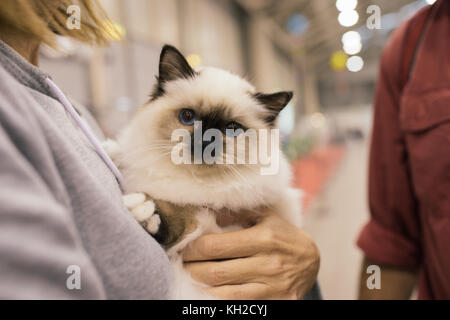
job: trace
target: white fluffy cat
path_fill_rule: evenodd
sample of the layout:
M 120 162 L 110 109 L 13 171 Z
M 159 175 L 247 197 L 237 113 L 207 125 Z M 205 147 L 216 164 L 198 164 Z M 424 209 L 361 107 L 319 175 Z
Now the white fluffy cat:
M 173 265 L 174 280 L 170 296 L 174 299 L 205 299 L 212 298 L 199 289 L 202 285 L 192 279 L 182 266 L 182 253 L 187 244 L 203 234 L 223 232 L 239 226 L 221 228 L 216 223 L 217 215 L 231 212 L 235 215 L 261 211 L 267 207 L 296 225 L 300 225 L 300 192 L 290 186 L 291 172 L 288 162 L 278 147 L 276 154 L 279 159 L 279 166 L 274 174 L 262 175 L 260 169 L 268 164 L 262 162 L 239 164 L 175 164 L 172 158 L 174 146 L 180 141 L 172 141 L 172 132 L 181 128 L 194 135 L 194 122 L 202 124 L 202 132 L 211 129 L 216 129 L 223 133 L 223 146 L 237 140 L 240 131 L 228 136 L 226 129 L 237 130 L 268 130 L 275 129 L 278 114 L 292 98 L 292 92 L 281 92 L 267 95 L 256 92 L 254 87 L 243 79 L 226 71 L 209 67 L 193 70 L 179 51 L 172 46 L 165 46 L 161 53 L 157 83 L 150 101 L 140 108 L 132 121 L 121 133 L 115 142 L 109 141 L 104 145 L 124 175 L 125 191 L 124 202 L 139 222 L 165 247 Z M 182 151 L 191 153 L 198 142 L 192 137 L 191 145 L 184 143 Z M 243 147 L 246 152 L 255 151 L 257 147 L 255 143 Z M 203 152 L 209 143 L 200 140 L 200 147 Z M 228 152 L 215 152 L 214 156 L 224 158 Z M 194 153 L 188 157 L 194 159 Z M 236 145 L 234 151 L 241 147 Z

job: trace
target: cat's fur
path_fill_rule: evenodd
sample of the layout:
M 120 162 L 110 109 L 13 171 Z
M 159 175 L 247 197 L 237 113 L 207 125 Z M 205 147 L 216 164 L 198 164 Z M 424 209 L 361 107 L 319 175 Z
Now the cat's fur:
M 205 126 L 215 127 L 232 120 L 238 121 L 247 128 L 258 129 L 276 128 L 276 117 L 293 96 L 288 92 L 266 95 L 256 92 L 254 87 L 243 79 L 224 70 L 206 67 L 194 71 L 178 50 L 167 45 L 162 50 L 156 87 L 149 102 L 142 107 L 131 122 L 118 137 L 116 146 L 108 148 L 124 176 L 126 192 L 145 193 L 125 196 L 124 201 L 138 220 L 164 245 L 173 264 L 174 281 L 171 299 L 195 299 L 212 298 L 195 288 L 202 285 L 191 279 L 182 266 L 181 253 L 188 243 L 203 234 L 224 232 L 234 227 L 220 228 L 215 221 L 218 214 L 231 213 L 259 212 L 268 207 L 298 226 L 300 217 L 300 204 L 299 191 L 290 187 L 291 172 L 288 162 L 280 151 L 280 164 L 278 173 L 274 175 L 261 175 L 259 169 L 263 164 L 243 165 L 173 164 L 170 152 L 175 143 L 171 142 L 171 135 L 174 129 L 184 128 L 192 132 L 193 128 L 180 123 L 178 113 L 181 108 L 190 108 L 196 111 Z M 224 139 L 235 139 L 224 135 Z

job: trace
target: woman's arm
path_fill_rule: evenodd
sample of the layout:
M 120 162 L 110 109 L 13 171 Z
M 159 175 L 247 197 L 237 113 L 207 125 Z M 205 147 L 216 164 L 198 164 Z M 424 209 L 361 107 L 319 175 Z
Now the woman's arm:
M 0 299 L 94 299 L 105 298 L 104 288 L 100 277 L 86 252 L 83 248 L 78 234 L 74 226 L 70 211 L 56 200 L 39 173 L 17 147 L 23 137 L 19 134 L 9 134 L 0 123 Z M 0 105 L 1 122 L 7 118 Z M 69 279 L 70 275 L 79 276 L 79 281 L 75 278 Z M 77 267 L 71 269 L 71 264 Z
M 187 248 L 184 254 L 185 266 L 194 279 L 213 286 L 206 291 L 219 298 L 226 299 L 298 299 L 303 297 L 312 287 L 316 279 L 320 262 L 319 252 L 315 244 L 307 234 L 276 215 L 272 214 L 268 216 L 256 225 L 250 228 L 228 233 L 205 235 L 192 242 Z

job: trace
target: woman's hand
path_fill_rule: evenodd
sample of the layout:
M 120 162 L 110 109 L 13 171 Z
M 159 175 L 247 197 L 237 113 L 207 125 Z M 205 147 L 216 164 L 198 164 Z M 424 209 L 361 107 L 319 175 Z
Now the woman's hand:
M 315 244 L 307 234 L 276 215 L 269 215 L 257 224 L 250 228 L 228 233 L 204 235 L 189 244 L 183 256 L 185 267 L 194 279 L 212 286 L 204 290 L 221 299 L 300 299 L 308 292 L 315 282 L 319 267 L 319 253 Z

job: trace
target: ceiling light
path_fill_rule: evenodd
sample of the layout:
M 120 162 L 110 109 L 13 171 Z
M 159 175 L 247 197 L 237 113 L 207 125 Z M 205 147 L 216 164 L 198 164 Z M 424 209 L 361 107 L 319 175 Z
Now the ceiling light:
M 344 11 L 353 10 L 356 8 L 357 4 L 357 0 L 337 0 L 336 2 L 336 6 L 338 10 L 342 12 Z
M 349 58 L 348 57 L 346 65 L 348 70 L 352 72 L 357 72 L 363 69 L 364 63 L 363 59 L 359 56 L 353 56 Z
M 358 54 L 361 50 L 362 48 L 361 37 L 359 33 L 355 31 L 349 31 L 343 34 L 342 38 L 343 48 L 344 52 L 350 55 Z
M 347 11 L 343 11 L 339 14 L 338 19 L 339 23 L 343 26 L 345 27 L 349 27 L 355 25 L 358 21 L 359 17 L 358 13 L 354 10 L 349 10 Z
M 361 38 L 360 34 L 356 31 L 348 31 L 343 34 L 342 39 L 341 39 L 343 44 L 350 43 L 361 42 Z
M 362 47 L 362 44 L 359 42 L 355 42 L 351 43 L 347 43 L 343 45 L 343 49 L 345 53 L 349 55 L 353 55 L 357 54 L 361 51 Z

